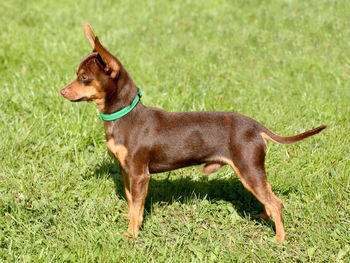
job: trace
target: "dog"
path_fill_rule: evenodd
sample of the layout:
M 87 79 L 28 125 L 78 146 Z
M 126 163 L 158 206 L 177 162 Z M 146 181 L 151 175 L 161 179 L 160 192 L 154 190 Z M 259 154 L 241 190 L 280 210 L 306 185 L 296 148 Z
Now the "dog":
M 267 181 L 264 165 L 267 144 L 266 140 L 286 144 L 295 143 L 318 133 L 327 127 L 323 125 L 295 136 L 285 137 L 274 134 L 260 123 L 246 116 L 237 113 L 227 112 L 168 112 L 164 110 L 145 106 L 140 100 L 142 95 L 129 74 L 120 61 L 103 46 L 93 32 L 89 24 L 85 22 L 83 26 L 85 36 L 94 51 L 82 60 L 76 70 L 77 78 L 60 91 L 63 97 L 73 102 L 84 101 L 94 101 L 97 105 L 103 120 L 107 148 L 119 160 L 128 205 L 129 227 L 124 237 L 137 237 L 143 219 L 145 198 L 147 194 L 150 174 L 164 172 L 188 166 L 204 164 L 203 172 L 207 174 L 216 172 L 224 165 L 231 166 L 243 184 L 263 205 L 264 209 L 260 216 L 265 219 L 272 218 L 275 224 L 276 234 L 275 238 L 279 242 L 285 241 L 286 236 L 282 216 L 283 203 L 272 191 L 272 187 Z

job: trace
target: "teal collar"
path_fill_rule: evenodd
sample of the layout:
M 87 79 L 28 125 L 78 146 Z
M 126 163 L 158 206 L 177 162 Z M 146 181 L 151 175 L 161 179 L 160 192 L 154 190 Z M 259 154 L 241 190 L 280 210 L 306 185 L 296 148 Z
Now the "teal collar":
M 100 113 L 100 117 L 101 116 L 103 120 L 108 121 L 112 121 L 120 118 L 124 116 L 132 110 L 133 110 L 139 101 L 142 95 L 142 93 L 140 89 L 138 89 L 138 93 L 137 95 L 132 102 L 131 105 L 127 106 L 119 111 L 116 112 L 111 114 L 104 114 Z

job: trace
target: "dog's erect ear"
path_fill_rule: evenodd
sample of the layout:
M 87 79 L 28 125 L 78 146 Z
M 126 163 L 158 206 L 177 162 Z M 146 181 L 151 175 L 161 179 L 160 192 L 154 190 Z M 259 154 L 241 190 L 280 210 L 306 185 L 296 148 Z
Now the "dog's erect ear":
M 83 27 L 84 33 L 86 37 L 93 49 L 95 49 L 95 36 L 93 31 L 90 25 L 86 22 L 84 22 Z
M 114 79 L 118 76 L 119 71 L 121 67 L 121 64 L 116 57 L 115 57 L 99 42 L 98 37 L 95 36 L 90 26 L 86 21 L 83 26 L 84 32 L 85 35 L 93 49 L 95 51 L 99 54 L 106 66 L 105 71 L 110 73 L 110 77 Z
M 108 72 L 110 72 L 110 77 L 114 79 L 115 78 L 118 76 L 119 71 L 121 67 L 121 64 L 116 57 L 115 57 L 100 43 L 98 37 L 95 37 L 95 48 L 94 50 L 98 52 L 103 61 L 106 65 L 105 71 Z

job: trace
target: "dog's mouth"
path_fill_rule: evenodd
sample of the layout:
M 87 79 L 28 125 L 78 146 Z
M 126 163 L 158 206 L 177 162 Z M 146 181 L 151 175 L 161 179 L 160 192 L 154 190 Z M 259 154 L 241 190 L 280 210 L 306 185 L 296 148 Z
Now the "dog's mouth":
M 64 87 L 60 92 L 61 95 L 66 99 L 72 102 L 88 101 L 92 99 L 91 96 L 90 96 L 86 94 L 79 94 L 79 92 L 75 91 L 75 90 L 68 87 Z
M 73 99 L 69 101 L 73 102 L 88 101 L 89 101 L 89 98 L 87 97 L 82 97 L 78 99 Z

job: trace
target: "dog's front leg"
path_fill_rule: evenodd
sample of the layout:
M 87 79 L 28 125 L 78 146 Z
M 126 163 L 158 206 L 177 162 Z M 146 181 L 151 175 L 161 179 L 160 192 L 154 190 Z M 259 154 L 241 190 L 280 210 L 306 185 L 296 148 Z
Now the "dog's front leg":
M 130 218 L 130 214 L 129 212 L 131 204 L 131 200 L 130 185 L 129 177 L 128 175 L 122 167 L 121 169 L 121 173 L 124 184 L 125 194 L 127 199 L 128 205 L 128 211 L 126 215 L 126 216 Z
M 129 173 L 125 174 L 128 178 L 123 182 L 128 181 L 129 188 L 125 188 L 128 201 L 129 209 L 128 216 L 129 214 L 130 220 L 128 230 L 129 233 L 125 233 L 125 237 L 132 237 L 128 234 L 130 234 L 135 237 L 137 237 L 139 229 L 143 221 L 144 205 L 147 193 L 150 176 L 148 172 L 147 173 L 137 174 Z M 124 174 L 123 177 L 124 179 Z

